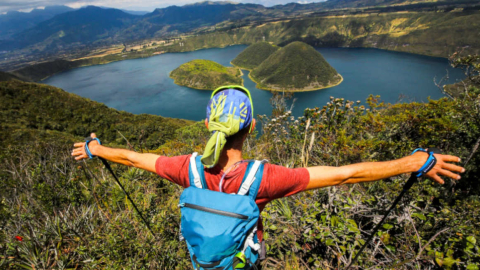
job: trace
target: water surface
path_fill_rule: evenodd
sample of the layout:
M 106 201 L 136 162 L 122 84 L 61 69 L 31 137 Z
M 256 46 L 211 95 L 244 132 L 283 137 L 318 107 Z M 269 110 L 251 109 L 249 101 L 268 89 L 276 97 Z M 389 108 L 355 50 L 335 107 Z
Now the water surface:
M 69 92 L 106 104 L 107 106 L 137 114 L 143 113 L 195 120 L 200 120 L 205 117 L 205 108 L 210 96 L 210 91 L 198 90 L 176 85 L 168 75 L 174 69 L 182 64 L 195 59 L 208 59 L 227 66 L 247 46 L 240 45 L 223 48 L 217 48 L 181 53 L 169 53 L 142 59 L 127 60 L 101 65 L 79 68 L 58 74 L 44 81 L 44 83 L 59 87 Z M 371 94 L 380 95 L 383 100 L 393 103 L 399 101 L 406 102 L 413 101 L 426 102 L 428 98 L 437 99 L 443 97 L 443 93 L 434 83 L 435 78 L 439 80 L 449 72 L 449 82 L 454 82 L 464 77 L 461 71 L 450 68 L 446 59 L 372 49 L 322 48 L 317 48 L 326 59 L 343 77 L 344 81 L 338 86 L 318 91 L 295 93 L 296 100 L 293 115 L 301 116 L 305 108 L 320 107 L 326 104 L 331 96 L 364 101 Z M 255 84 L 248 77 L 248 71 L 244 71 L 244 84 L 251 92 L 255 108 L 255 114 L 270 114 L 271 108 L 269 101 L 272 94 L 267 91 L 256 89 Z

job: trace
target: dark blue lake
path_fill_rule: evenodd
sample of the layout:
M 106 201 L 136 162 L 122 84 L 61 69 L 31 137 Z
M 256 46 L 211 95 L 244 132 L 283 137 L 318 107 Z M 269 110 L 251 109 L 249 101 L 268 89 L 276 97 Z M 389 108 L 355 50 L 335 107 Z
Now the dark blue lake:
M 102 65 L 79 68 L 56 75 L 44 81 L 44 83 L 59 87 L 69 92 L 106 104 L 107 106 L 137 114 L 145 113 L 185 119 L 200 120 L 205 117 L 205 108 L 210 96 L 210 91 L 192 89 L 174 84 L 168 74 L 180 65 L 194 59 L 208 59 L 227 66 L 246 46 L 240 45 L 223 48 L 208 49 L 190 52 L 165 54 L 143 59 L 128 60 Z M 380 95 L 382 100 L 393 103 L 414 101 L 425 102 L 428 98 L 437 99 L 443 97 L 443 93 L 434 83 L 434 79 L 439 80 L 448 73 L 450 78 L 448 82 L 456 82 L 464 77 L 461 71 L 450 68 L 446 59 L 372 49 L 322 48 L 317 48 L 326 59 L 343 77 L 344 81 L 336 87 L 311 92 L 295 93 L 296 100 L 293 115 L 301 116 L 305 108 L 325 105 L 331 96 L 364 101 L 371 94 Z M 255 108 L 255 114 L 270 114 L 271 108 L 269 101 L 272 94 L 267 91 L 256 89 L 255 84 L 248 77 L 248 71 L 244 71 L 244 84 L 251 92 Z

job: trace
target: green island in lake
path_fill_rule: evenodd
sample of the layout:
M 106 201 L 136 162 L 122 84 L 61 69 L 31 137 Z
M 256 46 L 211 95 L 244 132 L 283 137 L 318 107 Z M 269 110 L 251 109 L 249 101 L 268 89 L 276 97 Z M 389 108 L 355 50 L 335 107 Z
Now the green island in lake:
M 231 64 L 242 69 L 252 70 L 260 65 L 264 61 L 272 54 L 277 51 L 280 47 L 271 44 L 267 42 L 259 42 L 251 45 L 241 52 L 235 59 L 231 61 Z
M 239 68 L 231 67 L 226 67 L 213 61 L 207 60 L 200 60 L 196 59 L 181 65 L 170 73 L 170 77 L 174 79 L 174 83 L 180 85 L 202 90 L 213 90 L 223 85 L 243 85 L 242 73 Z
M 249 75 L 250 79 L 257 83 L 257 88 L 266 90 L 275 91 L 297 92 L 312 91 L 336 86 L 342 82 L 343 78 L 324 58 L 321 54 L 308 44 L 301 42 L 293 42 L 282 48 L 278 49 L 274 46 L 264 42 L 260 44 L 253 44 L 246 49 L 231 62 L 238 67 L 246 69 L 252 69 Z M 264 52 L 267 56 L 263 55 L 265 59 L 258 64 L 258 51 Z

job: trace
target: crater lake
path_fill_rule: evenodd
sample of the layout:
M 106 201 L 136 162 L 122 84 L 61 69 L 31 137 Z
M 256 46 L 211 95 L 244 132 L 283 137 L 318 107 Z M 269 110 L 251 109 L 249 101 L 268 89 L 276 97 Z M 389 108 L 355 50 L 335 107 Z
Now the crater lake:
M 101 65 L 78 68 L 54 75 L 42 82 L 105 104 L 116 109 L 138 114 L 146 113 L 168 117 L 188 119 L 197 121 L 205 118 L 205 108 L 212 91 L 194 89 L 174 84 L 173 79 L 169 78 L 169 73 L 182 64 L 195 59 L 205 59 L 214 61 L 226 66 L 231 66 L 230 62 L 247 46 L 237 45 L 224 48 L 214 48 L 182 53 L 169 53 L 141 59 L 127 60 Z M 344 80 L 340 85 L 331 88 L 294 94 L 295 101 L 292 115 L 301 116 L 305 108 L 322 107 L 330 100 L 330 96 L 352 100 L 360 100 L 363 104 L 370 94 L 380 95 L 382 100 L 392 103 L 417 101 L 425 103 L 429 99 L 438 99 L 444 96 L 441 90 L 436 86 L 434 80 L 439 81 L 448 74 L 449 78 L 441 84 L 453 83 L 464 78 L 462 71 L 450 67 L 447 59 L 373 49 L 351 48 L 316 48 L 337 71 L 343 76 Z M 270 99 L 273 93 L 255 88 L 255 83 L 248 78 L 248 71 L 243 70 L 244 85 L 251 91 L 256 114 L 271 115 Z

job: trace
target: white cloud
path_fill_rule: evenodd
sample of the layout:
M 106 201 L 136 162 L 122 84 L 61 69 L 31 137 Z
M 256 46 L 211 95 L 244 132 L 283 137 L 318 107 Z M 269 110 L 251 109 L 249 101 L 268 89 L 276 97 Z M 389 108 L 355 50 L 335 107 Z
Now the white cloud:
M 27 13 L 31 12 L 34 8 L 28 8 L 24 9 L 19 9 L 18 11 Z

